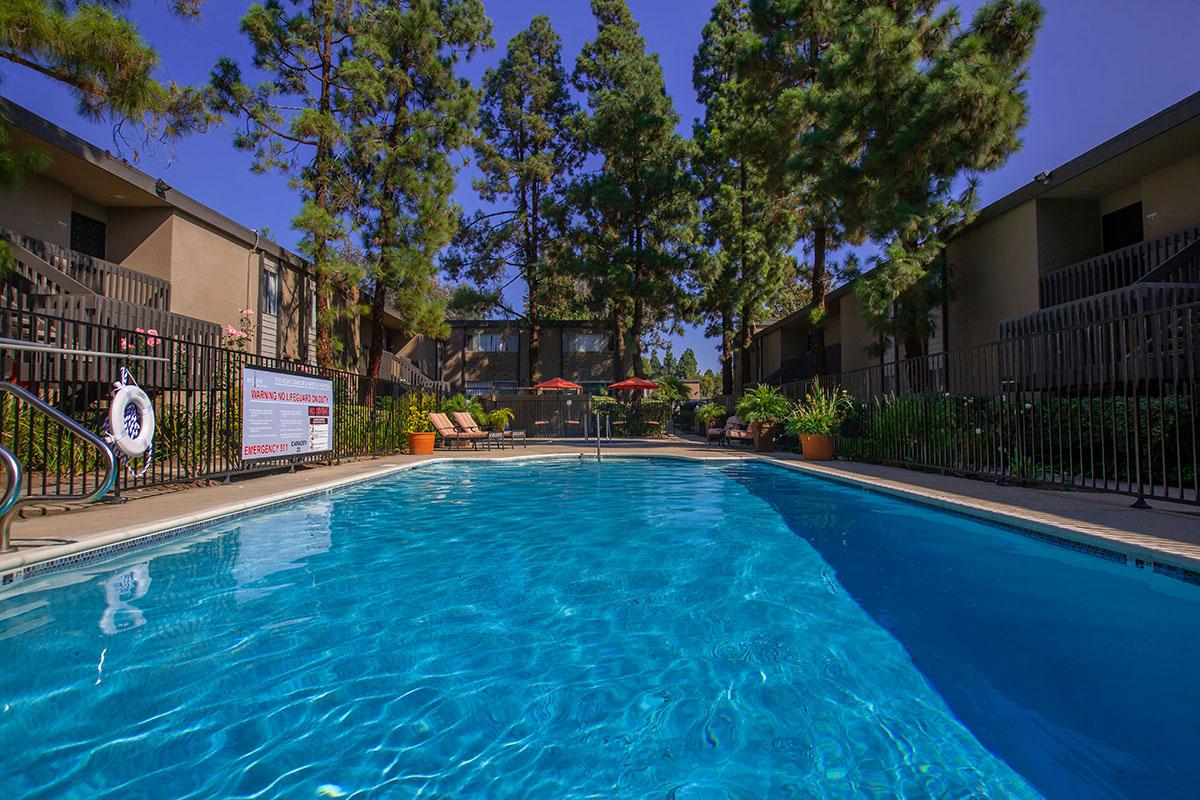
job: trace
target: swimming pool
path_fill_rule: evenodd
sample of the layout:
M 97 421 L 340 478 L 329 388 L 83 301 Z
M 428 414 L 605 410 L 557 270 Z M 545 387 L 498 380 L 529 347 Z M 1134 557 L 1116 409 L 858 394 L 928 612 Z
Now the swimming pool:
M 18 798 L 396 797 L 401 798 L 1194 797 L 1200 687 L 1193 674 L 1200 651 L 1200 588 L 983 523 L 756 462 L 713 463 L 631 460 L 436 464 L 216 525 L 167 544 L 30 581 L 0 600 L 0 796 Z

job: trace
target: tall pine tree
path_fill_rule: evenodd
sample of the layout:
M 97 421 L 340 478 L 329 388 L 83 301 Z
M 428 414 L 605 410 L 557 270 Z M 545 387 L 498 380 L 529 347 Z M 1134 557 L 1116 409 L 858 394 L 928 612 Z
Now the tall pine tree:
M 347 163 L 338 153 L 346 144 L 346 133 L 336 112 L 337 95 L 347 83 L 341 69 L 352 51 L 354 35 L 361 31 L 362 4 L 350 0 L 300 0 L 271 0 L 251 6 L 240 24 L 253 49 L 253 66 L 270 76 L 254 86 L 244 81 L 239 65 L 230 58 L 219 59 L 211 79 L 215 110 L 244 118 L 246 125 L 235 137 L 235 146 L 253 152 L 255 171 L 275 169 L 287 174 L 301 193 L 302 205 L 292 224 L 302 235 L 300 250 L 314 265 L 316 289 L 316 364 L 327 369 L 334 366 L 333 324 L 338 314 L 331 303 L 336 284 L 343 282 L 346 266 L 339 256 L 339 245 L 347 235 L 345 220 L 351 194 Z
M 767 164 L 774 165 L 770 177 L 777 199 L 795 214 L 794 222 L 804 242 L 806 262 L 803 268 L 808 284 L 812 322 L 809 344 L 814 371 L 820 376 L 828 372 L 825 343 L 826 297 L 837 271 L 829 255 L 845 244 L 860 244 L 865 236 L 861 182 L 849 165 L 853 164 L 857 144 L 841 127 L 830 103 L 844 77 L 831 67 L 838 53 L 834 43 L 845 26 L 854 24 L 856 11 L 871 3 L 858 0 L 752 0 L 752 18 L 757 40 L 746 48 L 747 70 L 754 84 L 754 96 L 761 100 L 766 122 L 754 142 Z
M 529 327 L 529 386 L 541 381 L 541 329 L 547 306 L 560 308 L 570 287 L 559 264 L 554 240 L 561 222 L 562 193 L 572 173 L 582 164 L 582 155 L 569 124 L 579 109 L 572 100 L 561 58 L 561 42 L 546 16 L 539 16 L 509 41 L 505 57 L 484 75 L 477 162 L 482 177 L 474 186 L 489 209 L 477 211 L 463 226 L 459 247 L 445 263 L 452 275 L 467 274 L 477 285 L 492 289 L 498 303 L 514 269 L 526 289 L 524 315 Z
M 743 383 L 748 374 L 753 323 L 796 282 L 796 260 L 785 251 L 794 243 L 794 215 L 772 194 L 771 173 L 773 166 L 760 144 L 771 136 L 766 98 L 758 94 L 759 86 L 744 77 L 747 48 L 755 45 L 748 0 L 718 0 L 702 34 L 702 41 L 694 62 L 693 81 L 706 116 L 695 128 L 694 139 L 697 145 L 696 171 L 701 180 L 704 201 L 703 227 L 710 250 L 703 273 L 703 308 L 712 322 L 707 332 L 720 335 L 723 393 L 734 393 L 733 356 L 738 349 L 743 360 L 737 371 Z
M 952 289 L 944 260 L 944 241 L 974 215 L 976 175 L 1000 166 L 1019 145 L 1019 134 L 1029 112 L 1023 86 L 1043 11 L 1037 0 L 996 0 L 978 8 L 969 25 L 963 26 L 956 13 L 931 2 L 871 8 L 845 38 L 842 71 L 855 76 L 854 85 L 873 87 L 870 96 L 845 91 L 839 98 L 841 112 L 856 129 L 875 133 L 861 139 L 860 168 L 870 188 L 866 217 L 869 235 L 884 245 L 884 254 L 874 260 L 876 268 L 855 286 L 867 319 L 885 341 L 901 343 L 908 358 L 923 355 L 935 326 L 933 314 Z
M 454 236 L 460 211 L 451 198 L 456 186 L 454 154 L 472 140 L 478 93 L 454 72 L 458 62 L 490 44 L 490 23 L 479 0 L 412 0 L 404 5 L 377 0 L 365 6 L 353 51 L 342 65 L 339 111 L 350 142 L 348 159 L 355 178 L 355 215 L 362 230 L 369 266 L 367 278 L 371 291 L 371 339 L 367 363 L 368 402 L 373 401 L 385 342 L 385 315 L 399 316 L 408 334 L 444 334 L 445 302 L 435 283 L 438 255 Z
M 643 339 L 652 328 L 667 321 L 689 303 L 686 290 L 697 211 L 694 182 L 689 173 L 690 143 L 677 133 L 678 116 L 667 93 L 658 57 L 648 52 L 625 0 L 592 0 L 592 9 L 599 30 L 579 55 L 574 76 L 576 86 L 586 97 L 590 114 L 578 125 L 585 147 L 599 162 L 599 169 L 574 181 L 568 196 L 577 222 L 573 231 L 575 266 L 610 315 L 614 340 L 614 378 L 625 377 L 629 368 L 643 374 Z
M 941 270 L 934 269 L 943 233 L 968 212 L 973 186 L 963 175 L 994 167 L 1016 146 L 1016 134 L 1025 118 L 1025 98 L 1019 89 L 1042 11 L 1036 0 L 995 0 L 978 10 L 970 27 L 961 27 L 956 11 L 937 0 L 753 0 L 753 19 L 758 41 L 752 49 L 756 80 L 773 100 L 770 111 L 774 136 L 763 145 L 781 147 L 772 160 L 784 166 L 779 174 L 781 191 L 793 197 L 807 245 L 814 328 L 810 343 L 816 372 L 825 374 L 823 318 L 830 279 L 829 253 L 844 244 L 858 244 L 869 238 L 885 244 L 888 253 L 870 280 L 860 282 L 859 291 L 871 323 L 885 333 L 903 319 L 913 351 L 929 332 L 928 301 L 946 289 Z M 903 297 L 926 311 L 893 315 L 892 304 Z

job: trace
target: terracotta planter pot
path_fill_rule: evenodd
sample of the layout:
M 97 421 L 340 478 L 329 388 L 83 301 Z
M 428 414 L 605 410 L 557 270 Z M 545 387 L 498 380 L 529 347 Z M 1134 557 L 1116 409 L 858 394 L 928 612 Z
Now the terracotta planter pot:
M 755 450 L 759 452 L 769 452 L 774 450 L 779 431 L 779 426 L 775 423 L 752 423 L 751 428 Z
M 826 435 L 816 435 L 804 434 L 799 436 L 801 443 L 802 455 L 805 460 L 822 461 L 832 460 L 834 456 L 834 437 Z
M 428 455 L 434 453 L 435 439 L 435 432 L 408 432 L 408 453 L 416 455 Z

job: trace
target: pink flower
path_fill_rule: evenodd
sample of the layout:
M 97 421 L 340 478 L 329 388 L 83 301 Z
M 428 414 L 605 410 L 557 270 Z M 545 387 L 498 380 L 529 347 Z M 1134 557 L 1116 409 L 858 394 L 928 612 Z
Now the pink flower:
M 158 331 L 155 329 L 147 329 L 146 333 L 153 337 L 154 336 L 158 336 Z
M 128 346 L 126 338 L 121 338 L 119 341 L 119 346 L 122 351 L 128 349 Z
M 227 324 L 225 327 L 226 334 L 232 337 L 236 337 L 240 332 L 238 329 L 231 325 Z
M 135 328 L 135 332 L 140 333 L 138 334 L 145 333 L 145 330 L 139 327 Z
M 151 337 L 147 339 L 147 345 L 151 347 L 157 346 L 162 340 Z
M 246 308 L 241 311 L 243 316 L 250 316 L 253 314 L 253 310 L 250 308 Z

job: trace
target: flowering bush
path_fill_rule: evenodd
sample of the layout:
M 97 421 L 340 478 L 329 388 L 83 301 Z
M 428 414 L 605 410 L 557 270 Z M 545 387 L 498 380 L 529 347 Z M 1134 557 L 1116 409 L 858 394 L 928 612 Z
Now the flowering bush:
M 121 337 L 118 343 L 119 348 L 123 353 L 140 354 L 149 353 L 162 342 L 156 329 L 144 329 L 135 327 L 135 335 L 131 337 Z
M 224 326 L 222 338 L 222 346 L 226 348 L 245 352 L 254 338 L 255 326 L 253 309 L 246 308 L 241 310 L 239 326 L 228 324 Z

